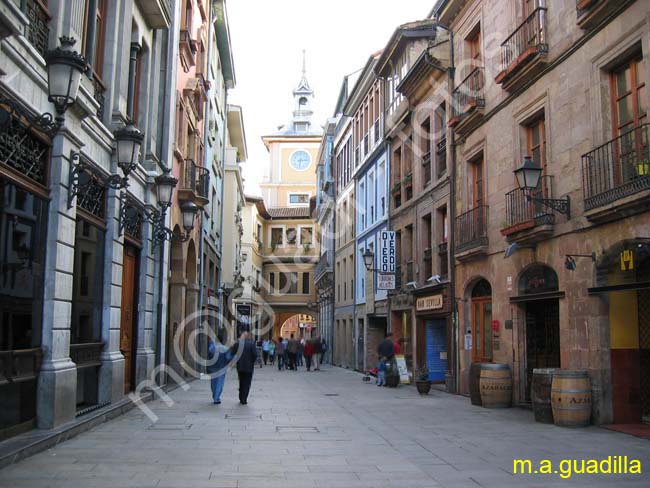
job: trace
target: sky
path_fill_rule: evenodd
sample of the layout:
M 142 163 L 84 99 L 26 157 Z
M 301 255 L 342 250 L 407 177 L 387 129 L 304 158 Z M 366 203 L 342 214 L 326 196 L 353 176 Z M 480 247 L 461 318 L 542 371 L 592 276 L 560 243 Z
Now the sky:
M 242 165 L 246 194 L 260 195 L 259 184 L 268 164 L 268 153 L 261 140 L 262 136 L 271 133 L 290 120 L 293 107 L 292 91 L 300 81 L 302 69 L 302 50 L 306 51 L 307 78 L 315 93 L 313 122 L 322 126 L 332 114 L 344 76 L 362 68 L 371 54 L 383 48 L 398 25 L 425 18 L 434 6 L 436 0 L 332 0 L 321 2 L 310 0 L 231 0 L 227 2 L 236 77 L 236 88 L 229 93 L 229 103 L 242 105 L 248 152 L 248 161 Z

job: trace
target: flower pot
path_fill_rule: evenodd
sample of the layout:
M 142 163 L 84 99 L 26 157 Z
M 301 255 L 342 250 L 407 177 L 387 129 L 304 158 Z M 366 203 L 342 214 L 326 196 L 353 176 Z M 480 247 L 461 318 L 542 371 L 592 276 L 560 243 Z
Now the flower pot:
M 418 393 L 422 395 L 426 395 L 430 392 L 431 388 L 431 382 L 427 380 L 428 381 L 416 381 L 416 386 Z

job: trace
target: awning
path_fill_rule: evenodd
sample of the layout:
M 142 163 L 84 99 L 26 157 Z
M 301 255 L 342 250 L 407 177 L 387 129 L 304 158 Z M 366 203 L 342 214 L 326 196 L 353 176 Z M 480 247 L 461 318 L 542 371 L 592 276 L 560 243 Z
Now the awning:
M 547 292 L 531 294 L 522 295 L 510 297 L 510 303 L 520 303 L 524 302 L 545 300 L 565 298 L 565 292 L 561 291 L 553 291 L 551 292 Z
M 596 287 L 588 288 L 588 294 L 597 294 L 620 291 L 630 291 L 637 290 L 650 289 L 650 280 L 645 282 L 636 282 L 632 283 L 615 285 L 611 285 Z

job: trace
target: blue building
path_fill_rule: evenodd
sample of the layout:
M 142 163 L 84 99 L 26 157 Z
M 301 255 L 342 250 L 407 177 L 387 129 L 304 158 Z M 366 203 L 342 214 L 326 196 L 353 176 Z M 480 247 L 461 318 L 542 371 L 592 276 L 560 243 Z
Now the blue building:
M 352 136 L 354 152 L 354 164 L 353 175 L 355 187 L 355 291 L 355 339 L 358 367 L 366 370 L 375 366 L 377 359 L 377 346 L 388 329 L 388 295 L 386 290 L 377 290 L 377 274 L 367 270 L 364 264 L 363 254 L 368 249 L 375 254 L 375 265 L 377 269 L 380 244 L 379 238 L 381 232 L 388 229 L 388 214 L 389 155 L 383 136 L 382 81 L 374 76 L 373 68 L 380 54 L 376 53 L 369 58 L 348 100 L 344 112 L 352 118 Z

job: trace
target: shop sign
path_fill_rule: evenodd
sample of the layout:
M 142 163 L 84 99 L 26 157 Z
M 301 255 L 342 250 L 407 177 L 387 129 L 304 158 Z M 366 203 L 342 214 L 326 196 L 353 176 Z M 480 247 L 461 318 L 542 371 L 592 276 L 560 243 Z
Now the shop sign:
M 378 290 L 394 290 L 396 286 L 396 282 L 395 275 L 393 274 L 379 273 L 377 276 L 377 286 Z
M 426 297 L 418 298 L 416 304 L 416 310 L 419 311 L 435 310 L 443 308 L 443 294 L 438 294 Z
M 382 231 L 380 237 L 380 273 L 395 273 L 396 267 L 396 238 L 395 231 Z
M 629 271 L 634 270 L 634 255 L 632 250 L 623 250 L 620 254 L 620 261 L 621 271 Z
M 396 355 L 395 358 L 400 377 L 400 384 L 410 384 L 410 375 L 408 371 L 404 355 Z

